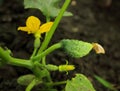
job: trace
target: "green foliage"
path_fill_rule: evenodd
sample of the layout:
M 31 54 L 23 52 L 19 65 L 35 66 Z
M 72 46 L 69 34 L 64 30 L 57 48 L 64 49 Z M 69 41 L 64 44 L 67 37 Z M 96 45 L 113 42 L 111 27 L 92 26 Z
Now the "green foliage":
M 59 4 L 61 0 L 24 0 L 24 4 L 25 8 L 35 8 L 41 10 L 43 14 L 47 17 L 55 17 L 59 15 L 57 14 L 61 11 L 60 10 Z M 67 12 L 65 12 L 63 16 L 71 16 L 72 14 L 73 13 Z
M 12 54 L 10 50 L 6 50 L 1 47 L 0 48 L 0 66 L 2 66 L 5 64 L 6 64 L 23 67 L 27 68 L 33 72 L 33 74 L 24 75 L 18 78 L 17 81 L 19 84 L 27 86 L 25 91 L 31 91 L 33 87 L 39 84 L 44 87 L 40 87 L 40 91 L 57 91 L 57 89 L 54 89 L 54 85 L 55 86 L 63 84 L 66 84 L 65 91 L 95 91 L 91 83 L 84 75 L 80 74 L 76 74 L 76 77 L 71 80 L 60 81 L 54 82 L 53 81 L 50 74 L 50 71 L 58 71 L 60 72 L 67 71 L 65 72 L 70 71 L 75 69 L 75 65 L 68 65 L 68 63 L 67 63 L 64 65 L 60 64 L 59 66 L 51 64 L 48 63 L 50 62 L 46 62 L 46 56 L 55 50 L 61 48 L 69 55 L 72 57 L 77 58 L 78 58 L 82 57 L 86 55 L 92 50 L 93 46 L 93 44 L 86 42 L 81 41 L 72 39 L 73 40 L 65 39 L 63 40 L 58 43 L 54 44 L 50 47 L 48 47 L 48 45 L 62 17 L 63 16 L 67 16 L 72 15 L 71 13 L 67 12 L 65 12 L 71 0 L 65 0 L 64 4 L 63 5 L 61 9 L 59 6 L 59 4 L 61 0 L 24 0 L 25 9 L 26 8 L 35 8 L 40 10 L 44 14 L 46 18 L 46 23 L 44 24 L 45 25 L 40 27 L 40 21 L 37 17 L 33 16 L 30 19 L 31 15 L 26 21 L 26 26 L 20 27 L 17 29 L 24 29 L 21 31 L 28 32 L 28 34 L 34 33 L 32 34 L 35 35 L 37 34 L 39 36 L 35 36 L 34 45 L 33 44 L 34 49 L 29 59 L 24 59 L 16 58 L 11 55 Z M 99 79 L 101 83 L 106 84 L 104 85 L 108 87 L 111 86 L 106 83 L 106 82 Z M 41 39 L 41 33 L 46 33 L 42 40 Z M 56 17 L 54 22 L 49 21 L 54 17 Z M 49 25 L 48 23 L 50 22 L 54 25 Z M 42 27 L 43 32 L 40 31 L 40 29 Z M 46 30 L 50 30 L 48 31 L 46 32 Z M 37 18 L 37 22 L 36 20 Z
M 33 81 L 34 78 L 35 80 L 35 76 L 31 74 L 27 74 L 27 75 L 20 76 L 17 80 L 17 82 L 21 85 L 27 86 L 29 84 Z
M 93 87 L 91 82 L 82 74 L 76 74 L 76 77 L 74 78 L 71 79 L 73 80 L 68 80 L 65 88 L 65 91 L 95 91 L 95 89 Z
M 96 75 L 94 76 L 97 80 L 98 81 L 103 85 L 109 89 L 114 90 L 112 91 L 117 91 L 117 89 L 115 89 L 111 83 L 100 77 Z
M 91 43 L 81 41 L 77 40 L 73 40 L 65 39 L 60 42 L 63 44 L 63 48 L 66 53 L 71 56 L 75 58 L 79 58 L 84 56 L 88 54 L 91 50 L 93 47 Z

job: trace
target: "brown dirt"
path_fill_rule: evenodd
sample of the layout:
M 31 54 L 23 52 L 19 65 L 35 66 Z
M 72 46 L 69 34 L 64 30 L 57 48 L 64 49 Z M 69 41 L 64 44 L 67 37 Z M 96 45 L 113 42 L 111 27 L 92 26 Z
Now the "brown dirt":
M 56 78 L 58 78 L 53 80 L 62 80 L 64 79 L 73 77 L 76 73 L 82 73 L 86 75 L 93 83 L 95 88 L 96 88 L 96 91 L 110 91 L 110 90 L 101 85 L 98 81 L 95 80 L 93 76 L 96 74 L 102 77 L 110 82 L 115 85 L 116 88 L 120 89 L 120 44 L 119 42 L 120 38 L 119 34 L 120 24 L 120 1 L 118 0 L 113 0 L 111 4 L 107 5 L 106 4 L 104 5 L 99 2 L 95 0 L 76 0 L 76 5 L 70 5 L 69 9 L 67 9 L 75 15 L 71 17 L 64 17 L 60 23 L 55 34 L 52 39 L 51 45 L 54 43 L 58 42 L 62 39 L 66 38 L 82 40 L 90 42 L 97 42 L 101 44 L 105 49 L 107 54 L 103 55 L 97 55 L 92 51 L 89 55 L 79 59 L 76 59 L 69 57 L 60 50 L 57 50 L 48 56 L 48 63 L 51 63 L 59 65 L 60 64 L 65 64 L 65 59 L 69 60 L 69 64 L 75 64 L 76 66 L 76 70 L 72 72 L 70 72 L 68 76 L 64 73 L 59 73 L 53 72 L 51 77 Z M 32 45 L 33 41 L 33 37 L 24 33 L 16 31 L 17 27 L 20 25 L 25 24 L 25 19 L 30 15 L 34 15 L 40 17 L 41 21 L 43 22 L 45 21 L 45 17 L 37 10 L 24 10 L 22 3 L 18 0 L 4 0 L 3 4 L 0 7 L 0 44 L 1 46 L 5 46 L 12 50 L 14 56 L 20 58 L 27 58 L 29 57 L 31 53 L 33 48 Z M 24 68 L 17 67 L 13 66 L 5 66 L 0 68 L 0 91 L 23 91 L 24 87 L 17 84 L 16 80 L 19 76 L 24 74 L 31 73 L 30 71 Z

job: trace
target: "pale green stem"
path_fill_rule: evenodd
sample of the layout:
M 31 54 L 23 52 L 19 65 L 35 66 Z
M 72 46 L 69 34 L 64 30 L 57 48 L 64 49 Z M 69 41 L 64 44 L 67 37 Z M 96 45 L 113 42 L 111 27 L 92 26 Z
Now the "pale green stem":
M 38 62 L 34 62 L 34 68 L 33 66 L 32 70 L 34 74 L 37 78 L 41 79 L 41 70 L 39 66 L 38 65 L 39 63 Z
M 62 7 L 59 14 L 58 15 L 55 20 L 53 25 L 50 30 L 47 34 L 47 35 L 44 40 L 42 44 L 40 50 L 39 48 L 38 54 L 39 54 L 46 49 L 55 31 L 63 15 L 69 4 L 71 0 L 65 0 L 65 2 Z
M 45 67 L 45 65 L 38 63 L 40 62 L 35 62 L 35 64 L 37 68 L 38 69 L 33 69 L 34 72 L 38 78 L 39 78 L 41 74 L 39 70 L 42 69 L 44 69 Z M 47 73 L 46 72 L 46 77 L 48 82 L 52 82 L 52 80 L 49 72 L 46 68 Z
M 34 48 L 33 52 L 30 58 L 31 60 L 35 55 L 36 53 L 38 48 Z
M 11 57 L 9 60 L 8 64 L 15 65 L 15 66 L 19 66 L 31 69 L 32 68 L 32 64 L 30 60 L 20 59 Z
M 46 57 L 45 55 L 42 59 L 42 64 L 44 64 L 45 66 L 46 62 Z M 46 17 L 46 22 L 49 22 L 51 18 L 50 17 Z M 45 34 L 45 39 L 47 36 L 47 31 Z
M 25 91 L 31 91 L 33 87 L 37 84 L 37 80 L 35 78 L 27 87 Z
M 2 62 L 7 64 L 11 64 L 12 65 L 25 67 L 31 69 L 32 68 L 32 64 L 31 64 L 30 60 L 20 59 L 12 57 L 10 55 L 7 51 L 0 47 L 0 57 L 3 61 Z
M 46 77 L 47 77 L 47 82 L 48 80 L 51 84 L 52 82 L 52 81 L 49 71 L 48 72 L 48 73 Z
M 31 59 L 36 55 L 37 51 L 40 46 L 40 38 L 39 37 L 35 37 L 34 44 L 34 49 L 32 54 L 30 58 Z
M 35 55 L 32 60 L 35 60 L 40 61 L 41 58 L 47 55 L 53 51 L 57 49 L 62 47 L 62 44 L 61 43 L 57 43 L 53 45 L 40 54 L 39 53 L 36 57 Z
M 65 84 L 68 82 L 66 81 L 61 81 L 59 82 L 47 83 L 48 86 L 55 86 Z
M 42 59 L 42 64 L 45 65 L 46 65 L 46 57 L 45 55 Z

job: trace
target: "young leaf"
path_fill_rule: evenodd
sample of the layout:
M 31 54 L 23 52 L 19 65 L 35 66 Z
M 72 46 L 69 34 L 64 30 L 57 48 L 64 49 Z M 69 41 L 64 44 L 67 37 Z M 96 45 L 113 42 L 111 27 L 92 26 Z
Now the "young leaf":
M 17 80 L 17 82 L 21 85 L 27 86 L 29 83 L 30 85 L 30 83 L 35 77 L 35 76 L 31 74 L 27 74 L 27 75 L 20 76 Z
M 100 77 L 96 75 L 94 76 L 97 80 L 98 81 L 103 85 L 109 89 L 114 90 L 112 91 L 117 91 L 117 89 L 115 89 L 111 83 Z
M 74 78 L 71 79 L 73 80 L 68 80 L 65 88 L 65 91 L 95 91 L 95 90 L 92 85 L 92 83 L 86 78 L 88 77 L 86 77 L 82 74 L 76 74 L 76 77 Z
M 78 58 L 82 57 L 86 55 L 92 50 L 93 46 L 91 43 L 86 42 L 72 39 L 73 40 L 68 39 L 64 39 L 61 41 L 63 48 L 63 50 L 69 55 L 75 58 Z
M 25 8 L 34 8 L 38 9 L 47 17 L 56 17 L 60 11 L 59 4 L 59 2 L 62 0 L 24 0 L 24 4 Z M 64 15 L 65 16 L 70 16 L 73 14 L 69 12 L 65 12 Z

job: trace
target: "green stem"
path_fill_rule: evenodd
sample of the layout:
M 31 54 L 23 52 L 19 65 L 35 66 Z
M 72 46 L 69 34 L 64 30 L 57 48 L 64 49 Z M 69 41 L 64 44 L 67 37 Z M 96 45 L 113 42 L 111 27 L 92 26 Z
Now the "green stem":
M 62 44 L 61 43 L 57 43 L 53 45 L 40 54 L 39 53 L 36 57 L 35 55 L 32 60 L 39 60 L 40 62 L 40 59 L 53 51 L 57 49 L 62 47 Z
M 46 17 L 46 22 L 49 22 L 50 21 L 50 17 Z
M 34 49 L 32 54 L 30 58 L 31 59 L 36 55 L 37 51 L 40 46 L 40 38 L 36 37 L 35 36 L 34 45 Z
M 20 59 L 11 57 L 8 63 L 9 64 L 17 66 L 25 67 L 31 69 L 32 68 L 32 64 L 30 60 Z
M 27 87 L 25 91 L 31 91 L 33 87 L 37 84 L 37 80 L 35 78 Z
M 45 66 L 46 62 L 46 57 L 45 55 L 42 59 L 42 64 L 44 64 Z M 50 17 L 46 17 L 46 22 L 49 22 L 50 21 Z M 45 39 L 47 36 L 47 31 L 45 34 Z
M 51 83 L 52 83 L 52 79 L 49 71 L 46 69 L 47 70 L 46 81 L 50 82 Z
M 61 81 L 59 82 L 47 83 L 48 86 L 55 86 L 65 84 L 68 82 L 66 81 Z
M 37 67 L 42 68 L 44 69 L 45 67 L 46 66 L 38 62 L 36 62 L 34 63 Z
M 34 48 L 33 52 L 30 58 L 31 60 L 35 55 L 36 53 L 38 48 Z
M 38 64 L 40 64 L 38 62 L 34 62 L 34 67 L 32 69 L 33 72 L 37 78 L 41 79 L 41 70 Z
M 40 79 L 42 79 L 42 77 L 46 77 L 48 79 L 45 79 L 49 82 L 52 82 L 52 80 L 49 72 L 46 68 L 45 70 L 45 65 L 38 63 L 40 62 L 35 62 L 34 64 L 34 68 L 32 70 L 33 72 L 36 76 L 37 77 Z M 44 72 L 43 73 L 43 71 L 44 71 Z
M 39 48 L 38 54 L 39 54 L 46 49 L 55 31 L 55 30 L 57 27 L 63 15 L 69 4 L 71 0 L 65 0 L 65 2 L 62 7 L 59 14 L 58 15 L 55 20 L 53 26 L 52 26 L 50 31 L 49 31 L 42 44 L 40 50 Z
M 0 60 L 4 63 L 7 63 L 8 61 L 11 57 L 9 52 L 5 50 L 1 47 L 0 48 L 0 58 L 3 60 Z
M 45 65 L 46 65 L 46 57 L 45 55 L 42 59 L 42 64 Z
M 11 57 L 9 53 L 7 51 L 0 47 L 0 57 L 4 62 L 3 63 L 11 64 L 12 65 L 25 67 L 31 69 L 32 68 L 32 64 L 31 64 L 30 60 L 27 60 L 15 58 Z

